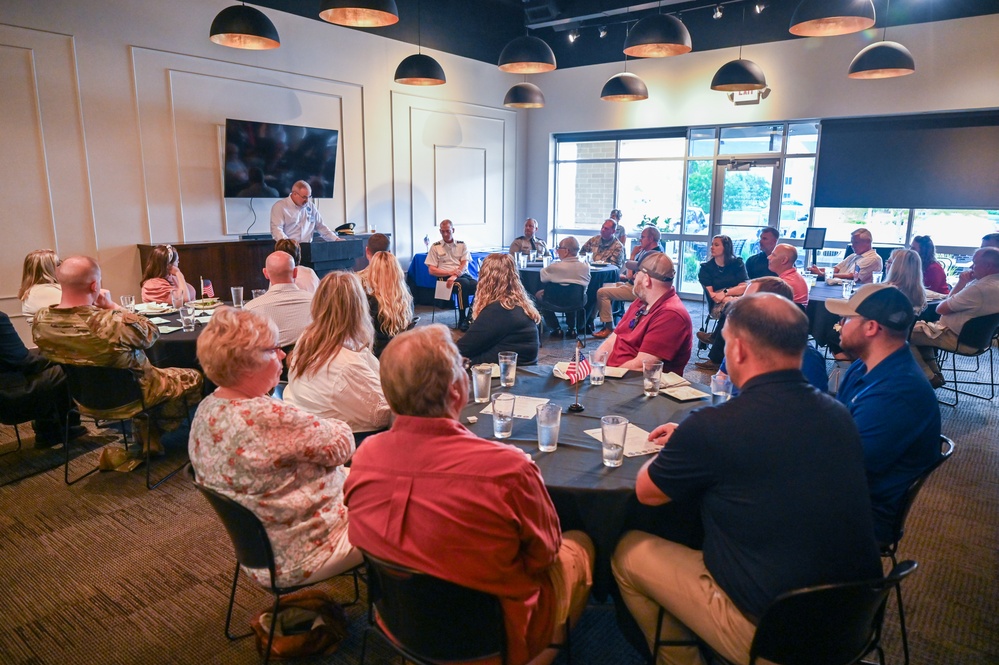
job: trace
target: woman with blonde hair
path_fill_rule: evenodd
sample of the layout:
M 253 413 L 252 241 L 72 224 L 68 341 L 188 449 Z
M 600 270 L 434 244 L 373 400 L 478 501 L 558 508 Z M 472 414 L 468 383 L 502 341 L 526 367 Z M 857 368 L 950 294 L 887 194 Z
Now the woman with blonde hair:
M 538 325 L 541 320 L 541 316 L 524 289 L 512 255 L 495 253 L 487 256 L 480 267 L 478 283 L 472 310 L 473 322 L 467 331 L 457 343 L 460 353 L 474 363 L 498 363 L 498 353 L 504 351 L 517 352 L 520 366 L 537 363 L 539 343 Z
M 295 278 L 295 284 L 301 290 L 313 293 L 317 290 L 319 283 L 319 278 L 313 269 L 305 266 L 301 266 L 301 250 L 300 243 L 296 240 L 288 238 L 284 238 L 276 241 L 275 246 L 275 251 L 282 251 L 290 255 L 294 259 L 297 270 Z
M 18 292 L 18 298 L 22 303 L 22 312 L 28 319 L 29 324 L 39 309 L 59 304 L 62 293 L 61 287 L 58 283 L 55 274 L 56 268 L 60 263 L 60 259 L 52 249 L 41 249 L 32 251 L 26 255 L 23 265 L 21 286 Z
M 150 254 L 142 277 L 141 288 L 141 298 L 143 302 L 152 302 L 172 304 L 176 298 L 184 302 L 192 300 L 196 297 L 194 287 L 188 284 L 179 268 L 179 255 L 176 249 L 169 245 L 157 245 Z
M 342 466 L 354 453 L 354 440 L 347 425 L 335 419 L 323 419 L 267 395 L 279 380 L 284 355 L 277 343 L 277 328 L 271 320 L 252 311 L 219 308 L 197 340 L 197 354 L 203 370 L 218 388 L 201 402 L 192 424 L 189 440 L 190 460 L 200 483 L 237 501 L 260 518 L 269 537 L 276 562 L 277 586 L 286 587 L 323 580 L 361 564 L 362 556 L 349 542 L 342 488 L 348 472 Z M 246 569 L 247 573 L 266 586 L 270 582 L 267 569 Z
M 369 291 L 367 298 L 374 330 L 373 354 L 379 358 L 382 351 L 391 339 L 405 330 L 411 325 L 413 318 L 413 298 L 406 284 L 405 276 L 396 258 L 389 252 L 382 251 L 374 253 L 367 270 L 367 284 Z
M 350 272 L 331 272 L 322 279 L 313 300 L 311 310 L 312 322 L 302 333 L 291 356 L 289 366 L 289 383 L 284 392 L 284 400 L 316 415 L 345 421 L 353 432 L 367 432 L 388 428 L 390 411 L 382 391 L 379 375 L 379 362 L 371 352 L 374 332 L 365 292 L 357 275 Z
M 915 250 L 899 248 L 893 251 L 890 256 L 886 282 L 895 286 L 909 299 L 917 316 L 925 309 L 927 302 L 926 292 L 923 281 L 923 274 L 921 258 Z

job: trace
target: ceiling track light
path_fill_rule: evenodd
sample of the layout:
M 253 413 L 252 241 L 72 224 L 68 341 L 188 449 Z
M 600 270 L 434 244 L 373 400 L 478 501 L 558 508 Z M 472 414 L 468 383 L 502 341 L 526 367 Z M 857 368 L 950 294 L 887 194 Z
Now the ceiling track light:
M 383 27 L 395 24 L 399 21 L 398 8 L 395 0 L 322 0 L 319 15 L 324 21 L 348 27 L 369 28 Z
M 280 44 L 280 39 L 275 26 L 265 14 L 255 8 L 243 4 L 228 7 L 219 12 L 210 26 L 210 40 L 214 43 L 228 47 L 252 50 L 266 50 L 278 48 Z
M 815 37 L 835 36 L 854 33 L 874 27 L 876 20 L 875 9 L 872 0 L 802 0 L 793 13 L 788 31 L 796 36 Z
M 578 40 L 580 35 L 578 29 L 572 29 L 568 34 L 568 40 L 570 44 L 574 43 Z
M 712 15 L 712 19 L 718 20 L 723 17 L 723 9 L 721 5 L 717 5 Z
M 766 4 L 762 3 L 758 3 L 754 5 L 754 10 L 756 14 L 761 14 L 766 8 Z
M 608 33 L 608 28 L 605 26 L 600 26 L 598 29 L 598 36 L 602 39 L 606 37 Z

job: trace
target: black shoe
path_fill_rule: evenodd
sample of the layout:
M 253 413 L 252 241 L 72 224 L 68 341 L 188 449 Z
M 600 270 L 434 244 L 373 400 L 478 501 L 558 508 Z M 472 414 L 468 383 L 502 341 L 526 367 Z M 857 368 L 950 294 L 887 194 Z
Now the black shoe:
M 466 319 L 462 319 L 459 323 L 458 329 L 463 332 L 466 332 L 470 326 L 470 322 Z
M 930 380 L 930 384 L 932 388 L 937 389 L 943 387 L 946 383 L 945 379 L 942 374 L 936 373 Z
M 569 339 L 573 339 L 577 337 L 577 333 L 576 329 L 569 328 L 566 332 L 566 338 Z
M 550 338 L 555 339 L 561 339 L 565 337 L 565 333 L 561 328 L 557 329 L 551 330 L 549 334 Z
M 63 432 L 59 431 L 54 433 L 46 432 L 36 433 L 34 448 L 38 449 L 43 448 L 49 448 L 53 446 L 63 444 Z M 72 441 L 88 434 L 88 430 L 80 425 L 75 426 L 71 426 L 69 430 L 69 439 Z

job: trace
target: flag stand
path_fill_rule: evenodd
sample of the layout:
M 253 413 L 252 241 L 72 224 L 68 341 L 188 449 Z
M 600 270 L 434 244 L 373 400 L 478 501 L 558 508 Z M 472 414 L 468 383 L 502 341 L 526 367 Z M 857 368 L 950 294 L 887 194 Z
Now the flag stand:
M 578 377 L 575 381 L 575 402 L 568 407 L 568 412 L 577 413 L 584 411 L 585 407 L 579 403 L 578 399 L 579 391 L 579 385 L 582 381 L 582 377 Z M 579 351 L 581 344 L 581 342 L 577 340 L 577 344 L 575 350 L 575 366 L 577 369 L 577 373 L 579 370 Z

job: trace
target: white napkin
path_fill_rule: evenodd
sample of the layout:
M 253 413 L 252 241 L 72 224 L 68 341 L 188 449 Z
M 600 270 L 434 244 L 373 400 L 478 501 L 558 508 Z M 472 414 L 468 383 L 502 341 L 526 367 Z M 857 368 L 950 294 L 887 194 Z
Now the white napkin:
M 183 329 L 179 326 L 165 326 L 159 325 L 158 329 L 161 334 L 167 334 Z
M 832 277 L 827 277 L 825 281 L 827 285 L 832 286 L 842 285 L 844 279 Z
M 648 439 L 650 433 L 633 423 L 629 423 L 627 430 L 624 449 L 624 456 L 631 457 L 657 453 L 663 447 L 650 442 Z M 585 430 L 584 433 L 598 440 L 602 441 L 602 433 L 600 428 Z

